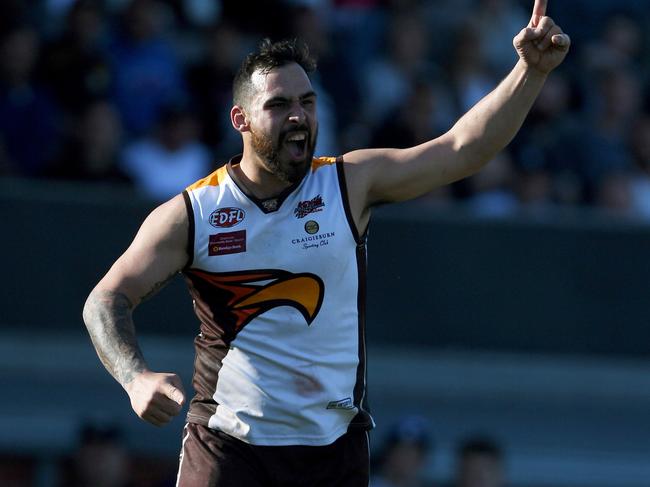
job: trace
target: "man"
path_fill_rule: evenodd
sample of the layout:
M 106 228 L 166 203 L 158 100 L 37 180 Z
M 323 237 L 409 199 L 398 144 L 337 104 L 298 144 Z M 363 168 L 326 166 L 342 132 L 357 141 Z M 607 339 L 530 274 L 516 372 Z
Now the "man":
M 495 442 L 486 438 L 474 437 L 464 440 L 458 449 L 456 471 L 455 487 L 505 487 L 505 481 L 504 462 L 502 450 Z
M 177 375 L 149 370 L 137 343 L 130 312 L 180 271 L 186 276 L 202 331 L 197 338 L 193 397 L 185 426 L 178 480 L 179 486 L 360 486 L 368 483 L 367 431 L 374 425 L 365 405 L 364 280 L 366 230 L 373 205 L 414 198 L 438 186 L 474 174 L 511 140 L 522 123 L 550 71 L 563 61 L 571 40 L 545 14 L 546 0 L 536 0 L 531 22 L 513 41 L 521 59 L 502 83 L 443 136 L 409 149 L 358 150 L 335 158 L 312 159 L 317 134 L 316 97 L 307 74 L 314 67 L 305 50 L 294 43 L 262 43 L 259 52 L 247 56 L 235 80 L 231 123 L 243 138 L 243 154 L 152 212 L 130 246 L 90 294 L 83 316 L 101 361 L 129 395 L 132 407 L 142 419 L 160 427 L 179 413 L 186 397 Z
M 424 478 L 424 470 L 430 453 L 432 449 L 432 440 L 426 420 L 420 416 L 410 415 L 398 419 L 391 427 L 379 452 L 375 451 L 372 460 L 378 464 L 370 480 L 370 487 L 422 487 L 430 485 Z

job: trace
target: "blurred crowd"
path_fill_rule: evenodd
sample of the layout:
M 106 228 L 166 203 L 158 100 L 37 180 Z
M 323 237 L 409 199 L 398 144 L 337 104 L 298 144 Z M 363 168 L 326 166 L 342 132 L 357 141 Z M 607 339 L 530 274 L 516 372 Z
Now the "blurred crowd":
M 177 458 L 145 456 L 139 455 L 130 449 L 121 429 L 113 424 L 90 422 L 81 424 L 76 445 L 72 451 L 57 457 L 55 463 L 44 470 L 37 457 L 0 457 L 0 482 L 6 487 L 27 487 L 45 485 L 56 487 L 170 487 L 176 484 Z M 371 451 L 371 477 L 369 487 L 505 487 L 509 484 L 507 459 L 501 445 L 493 438 L 481 435 L 471 435 L 461 438 L 452 450 L 447 482 L 440 483 L 432 479 L 432 468 L 438 456 L 438 451 L 431 433 L 431 426 L 425 418 L 415 415 L 406 415 L 395 419 L 378 442 L 378 451 Z
M 470 435 L 460 440 L 453 453 L 451 478 L 448 483 L 440 484 L 433 482 L 427 474 L 436 456 L 436 450 L 428 422 L 425 418 L 415 415 L 406 415 L 395 419 L 385 436 L 378 452 L 371 452 L 371 479 L 368 487 L 504 487 L 508 484 L 505 454 L 499 443 L 492 437 L 481 435 Z
M 138 454 L 130 448 L 121 429 L 113 424 L 90 422 L 81 424 L 76 443 L 70 452 L 61 452 L 52 458 L 35 455 L 0 455 L 0 484 L 4 487 L 169 487 L 175 486 L 178 458 L 173 458 Z
M 133 185 L 144 197 L 164 201 L 241 151 L 240 135 L 230 127 L 231 81 L 243 57 L 265 36 L 275 39 L 292 36 L 305 39 L 320 62 L 313 80 L 317 92 L 320 127 L 317 155 L 336 155 L 362 147 L 408 147 L 441 134 L 502 79 L 516 61 L 511 39 L 528 21 L 534 0 L 272 0 L 254 3 L 231 0 L 3 0 L 0 4 L 0 176 L 111 182 Z M 460 200 L 480 214 L 497 215 L 588 205 L 650 219 L 650 106 L 648 89 L 650 7 L 636 0 L 573 0 L 569 2 L 550 2 L 549 13 L 574 39 L 568 62 L 551 75 L 524 127 L 512 144 L 478 175 L 424 197 L 425 204 L 441 205 Z

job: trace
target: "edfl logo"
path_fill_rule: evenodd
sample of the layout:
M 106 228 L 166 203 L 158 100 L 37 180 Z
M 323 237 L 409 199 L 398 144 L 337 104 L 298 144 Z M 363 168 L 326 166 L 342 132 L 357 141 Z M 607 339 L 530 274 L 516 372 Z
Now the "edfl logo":
M 213 227 L 222 228 L 227 228 L 232 227 L 242 222 L 245 217 L 245 211 L 239 208 L 233 207 L 227 207 L 218 209 L 211 213 L 209 218 L 209 222 Z

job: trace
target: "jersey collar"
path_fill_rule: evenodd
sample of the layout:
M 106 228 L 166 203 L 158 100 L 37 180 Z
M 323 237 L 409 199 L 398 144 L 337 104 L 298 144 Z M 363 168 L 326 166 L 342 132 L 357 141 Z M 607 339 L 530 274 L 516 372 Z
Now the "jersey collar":
M 260 199 L 253 195 L 242 182 L 233 167 L 241 162 L 243 154 L 238 154 L 230 159 L 226 165 L 226 169 L 230 177 L 241 192 L 250 200 L 264 213 L 272 213 L 280 209 L 281 206 L 286 199 L 302 182 L 304 178 L 301 180 L 284 189 L 281 193 L 270 198 Z

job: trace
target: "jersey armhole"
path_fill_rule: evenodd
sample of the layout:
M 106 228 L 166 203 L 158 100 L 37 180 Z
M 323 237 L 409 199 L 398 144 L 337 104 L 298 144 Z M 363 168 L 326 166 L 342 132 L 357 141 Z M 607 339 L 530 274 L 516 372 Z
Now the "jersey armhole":
M 194 213 L 188 191 L 184 190 L 182 193 L 185 204 L 188 217 L 188 236 L 186 250 L 188 257 L 186 264 L 183 269 L 183 271 L 187 270 L 192 266 L 194 259 L 194 251 L 195 229 L 195 224 Z
M 367 230 L 361 236 L 353 218 L 349 201 L 349 197 L 345 175 L 344 168 L 344 163 L 343 156 L 336 157 L 336 166 L 339 185 L 341 196 L 346 217 L 353 236 L 356 243 L 359 245 L 364 244 Z

